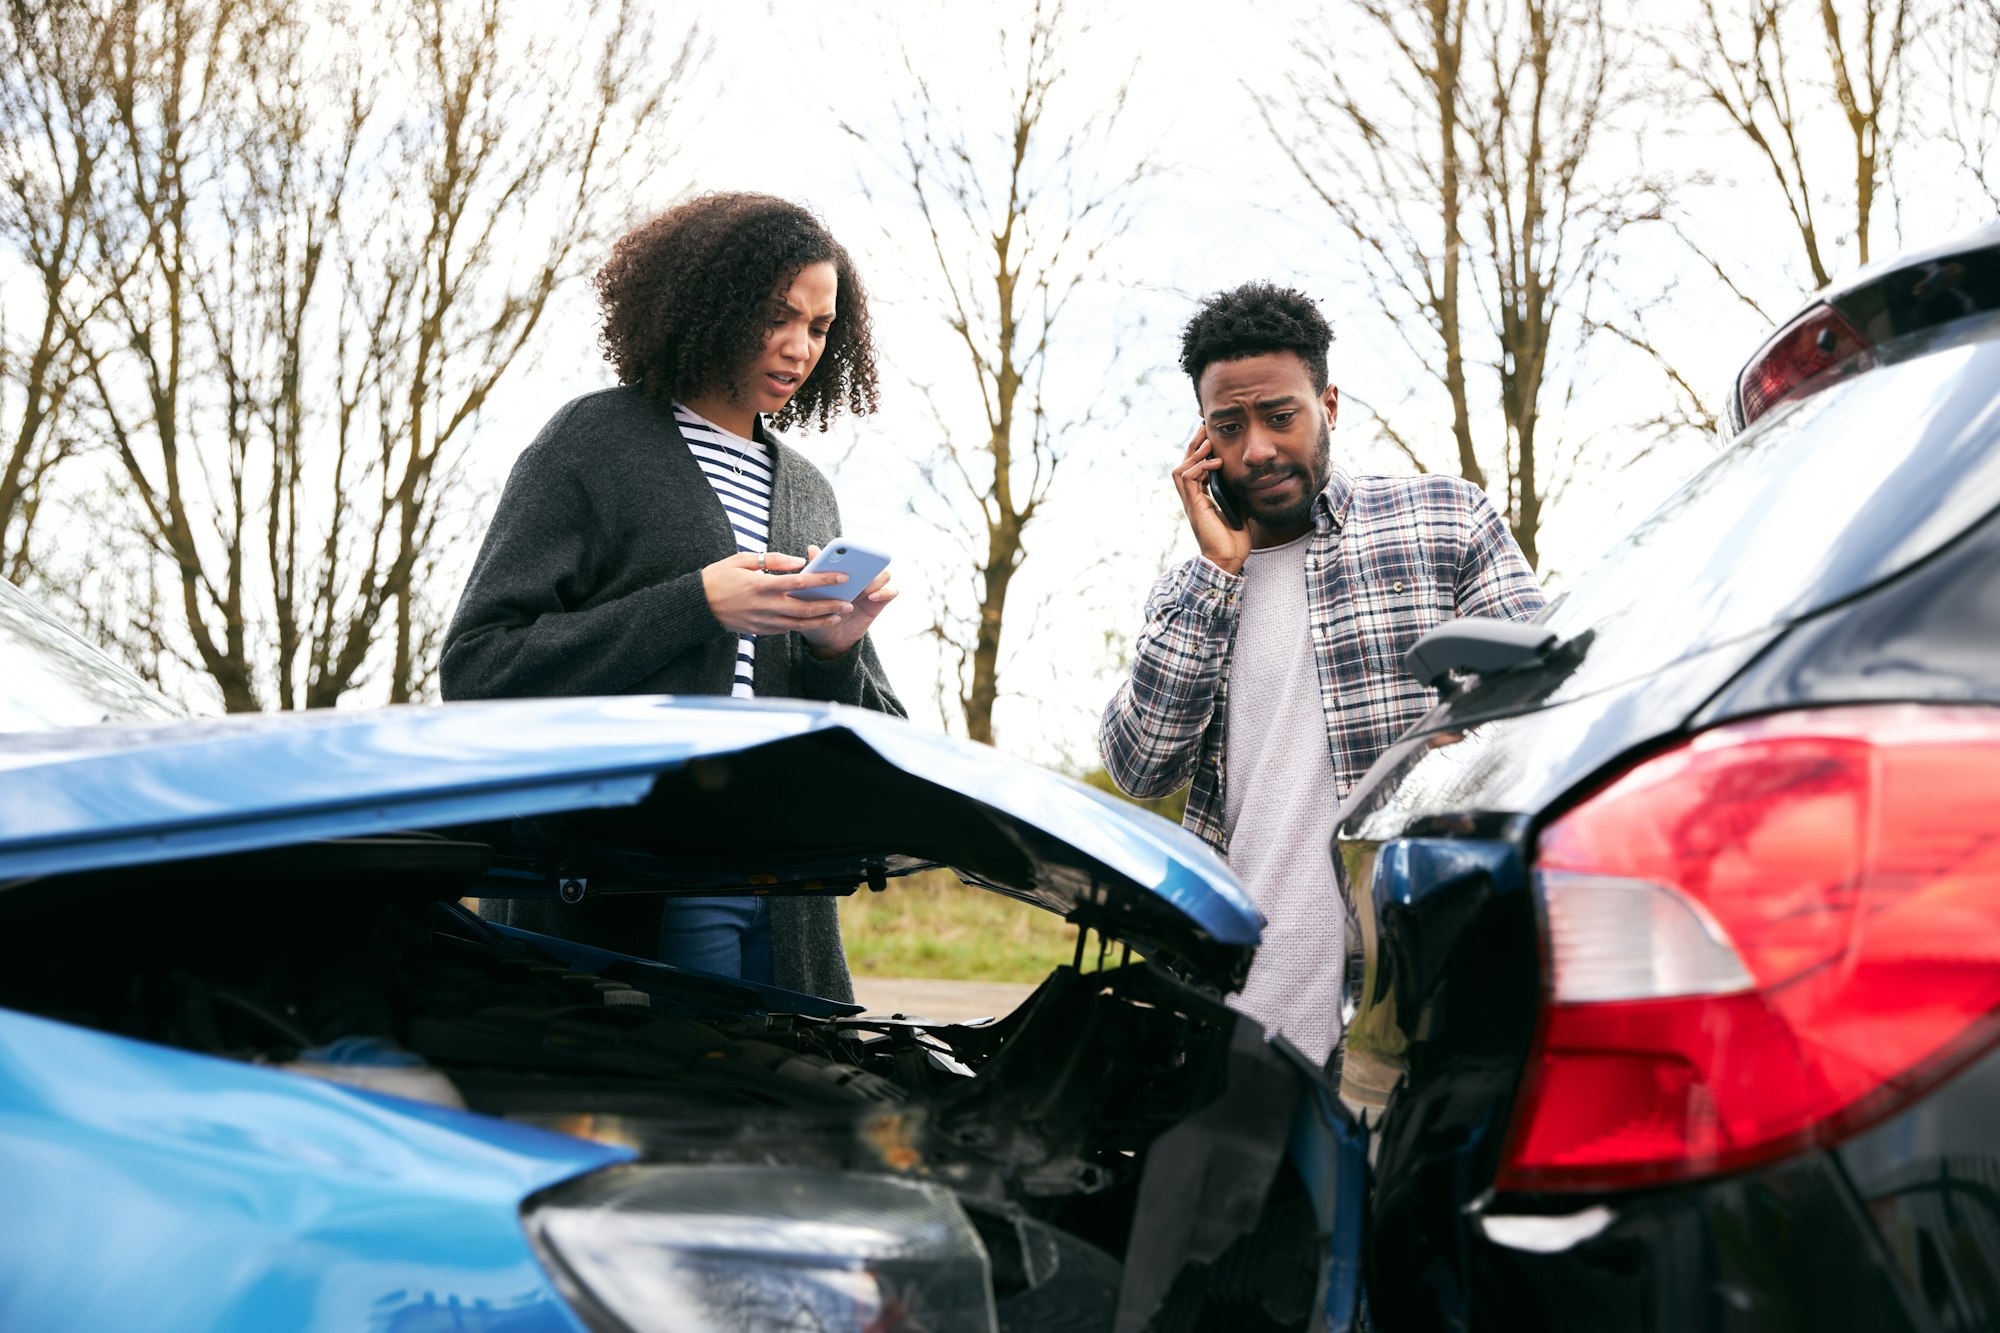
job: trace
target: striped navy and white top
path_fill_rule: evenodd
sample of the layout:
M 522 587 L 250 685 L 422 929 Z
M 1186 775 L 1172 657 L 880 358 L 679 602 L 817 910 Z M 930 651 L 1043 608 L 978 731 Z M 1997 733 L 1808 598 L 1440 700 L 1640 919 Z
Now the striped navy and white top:
M 738 436 L 706 420 L 680 403 L 673 404 L 677 423 L 698 465 L 711 484 L 733 528 L 739 552 L 758 553 L 767 551 L 772 471 L 768 450 L 761 442 Z M 740 635 L 731 697 L 754 697 L 754 635 Z

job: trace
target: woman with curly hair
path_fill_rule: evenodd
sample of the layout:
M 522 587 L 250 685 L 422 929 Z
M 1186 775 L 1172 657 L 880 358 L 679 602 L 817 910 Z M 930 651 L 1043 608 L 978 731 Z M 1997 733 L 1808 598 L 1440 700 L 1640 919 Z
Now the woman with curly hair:
M 766 427 L 814 421 L 823 432 L 841 408 L 863 415 L 876 408 L 877 380 L 865 294 L 848 254 L 809 211 L 772 196 L 728 192 L 686 200 L 623 236 L 594 280 L 604 319 L 601 341 L 621 384 L 565 404 L 517 460 L 446 636 L 440 674 L 446 699 L 641 693 L 785 697 L 847 703 L 903 715 L 866 632 L 897 594 L 885 575 L 837 600 L 802 600 L 787 594 L 846 576 L 797 572 L 840 530 L 839 511 L 826 477 Z M 669 899 L 615 895 L 570 908 L 537 901 L 492 902 L 501 920 L 601 946 L 840 999 L 852 998 L 833 900 L 818 898 Z

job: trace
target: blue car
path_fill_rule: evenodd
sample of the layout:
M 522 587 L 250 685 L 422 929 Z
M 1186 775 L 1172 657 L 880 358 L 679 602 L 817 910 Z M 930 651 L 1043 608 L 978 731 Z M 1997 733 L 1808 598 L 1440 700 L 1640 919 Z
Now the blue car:
M 867 712 L 789 703 L 627 697 L 189 720 L 3 583 L 0 590 L 0 1329 L 462 1330 L 1346 1328 L 1355 1312 L 1362 1173 L 1357 1140 L 1323 1073 L 1220 1002 L 1243 978 L 1259 934 L 1258 914 L 1222 862 L 1177 828 L 1053 775 Z M 1078 952 L 1010 1016 L 955 1026 L 863 1017 L 855 1006 L 619 955 L 482 921 L 467 898 L 894 891 L 898 877 L 937 866 L 1076 924 Z

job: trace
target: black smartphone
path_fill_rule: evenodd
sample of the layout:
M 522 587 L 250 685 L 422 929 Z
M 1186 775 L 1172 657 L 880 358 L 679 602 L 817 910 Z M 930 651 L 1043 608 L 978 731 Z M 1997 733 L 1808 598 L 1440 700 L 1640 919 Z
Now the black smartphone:
M 1245 525 L 1243 519 L 1229 498 L 1217 475 L 1211 472 L 1206 482 L 1208 494 L 1223 520 L 1230 528 L 1241 531 Z

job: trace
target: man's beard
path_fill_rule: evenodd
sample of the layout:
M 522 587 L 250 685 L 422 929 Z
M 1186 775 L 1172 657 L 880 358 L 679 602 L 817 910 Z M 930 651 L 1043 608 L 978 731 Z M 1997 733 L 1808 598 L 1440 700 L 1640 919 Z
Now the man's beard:
M 1306 476 L 1303 470 L 1292 464 L 1273 464 L 1245 476 L 1240 483 L 1224 483 L 1239 512 L 1255 519 L 1263 528 L 1282 529 L 1310 522 L 1313 504 L 1330 479 L 1330 426 L 1322 416 L 1319 437 L 1315 445 L 1311 476 Z M 1305 482 L 1300 498 L 1279 511 L 1266 512 L 1250 502 L 1246 487 L 1251 483 L 1289 475 L 1300 475 Z

